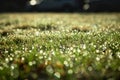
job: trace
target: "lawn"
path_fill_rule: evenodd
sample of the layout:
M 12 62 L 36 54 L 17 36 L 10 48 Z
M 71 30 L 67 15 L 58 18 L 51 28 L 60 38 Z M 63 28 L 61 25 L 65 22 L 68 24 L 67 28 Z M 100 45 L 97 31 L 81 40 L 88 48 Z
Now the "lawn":
M 1 13 L 0 16 L 0 80 L 119 80 L 120 78 L 120 14 L 118 13 L 5 13 Z

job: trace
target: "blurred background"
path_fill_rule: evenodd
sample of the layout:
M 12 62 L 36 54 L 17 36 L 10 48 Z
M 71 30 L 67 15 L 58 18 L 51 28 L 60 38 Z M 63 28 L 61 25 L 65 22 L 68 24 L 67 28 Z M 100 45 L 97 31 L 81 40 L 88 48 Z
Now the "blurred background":
M 43 12 L 48 11 L 63 12 L 120 12 L 120 0 L 0 0 L 0 12 L 40 12 L 45 11 Z

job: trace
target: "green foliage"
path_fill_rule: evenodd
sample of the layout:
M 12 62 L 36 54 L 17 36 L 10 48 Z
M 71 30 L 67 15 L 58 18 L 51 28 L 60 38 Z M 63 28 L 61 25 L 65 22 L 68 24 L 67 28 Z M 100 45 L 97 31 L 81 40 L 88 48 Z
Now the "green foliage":
M 120 16 L 118 13 L 114 13 L 108 14 L 107 13 L 101 14 L 71 14 L 65 13 L 67 14 L 49 13 L 42 14 L 35 13 L 31 14 L 25 13 L 27 14 L 21 14 L 19 17 L 19 14 L 0 14 L 0 19 L 1 17 L 0 24 L 0 80 L 25 80 L 23 79 L 38 80 L 42 79 L 45 80 L 102 80 L 106 79 L 111 80 L 118 80 L 120 77 L 120 61 L 119 63 L 120 57 L 120 25 L 118 22 L 119 18 L 115 15 Z

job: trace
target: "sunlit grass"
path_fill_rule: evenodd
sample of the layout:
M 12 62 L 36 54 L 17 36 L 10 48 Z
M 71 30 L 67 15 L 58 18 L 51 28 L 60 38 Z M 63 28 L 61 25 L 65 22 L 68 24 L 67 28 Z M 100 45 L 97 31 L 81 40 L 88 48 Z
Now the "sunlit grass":
M 119 13 L 115 13 L 107 14 L 109 13 L 89 14 L 85 14 L 76 13 L 72 14 L 68 13 L 60 13 L 62 14 L 54 13 L 40 13 L 42 14 L 36 13 L 29 14 L 27 13 L 23 13 L 21 14 L 0 14 L 0 80 L 8 80 L 18 79 L 22 80 L 26 79 L 35 80 L 42 80 L 40 79 L 47 80 L 89 80 L 87 79 L 94 80 L 101 80 L 105 79 L 112 80 L 118 80 L 120 77 L 120 62 L 119 64 L 120 56 L 120 20 L 120 15 Z

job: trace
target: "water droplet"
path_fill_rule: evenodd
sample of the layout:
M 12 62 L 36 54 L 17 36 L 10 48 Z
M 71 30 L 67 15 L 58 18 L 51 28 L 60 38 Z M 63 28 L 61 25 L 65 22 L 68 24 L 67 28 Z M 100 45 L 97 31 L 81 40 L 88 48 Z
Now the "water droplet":
M 21 60 L 24 61 L 25 59 L 26 58 L 22 57 Z
M 99 53 L 101 51 L 97 50 L 96 49 L 96 53 Z
M 8 51 L 5 51 L 5 53 L 8 53 Z
M 55 76 L 58 78 L 62 77 L 61 76 L 59 72 L 55 72 L 54 75 Z
M 64 61 L 64 65 L 68 67 L 69 65 L 67 61 Z
M 69 69 L 68 72 L 68 74 L 73 74 L 73 70 L 71 69 Z
M 39 59 L 43 59 L 43 56 L 39 56 Z
M 100 58 L 98 57 L 95 58 L 97 59 L 95 60 L 100 61 Z
M 31 62 L 28 63 L 30 67 L 31 66 L 34 64 Z
M 50 65 L 46 67 L 46 70 L 47 72 L 52 74 L 54 71 L 52 67 L 52 65 L 51 67 Z
M 7 58 L 4 60 L 7 62 L 9 62 L 9 59 Z
M 49 58 L 47 59 L 51 61 L 52 60 L 51 57 L 47 57 Z
M 13 59 L 11 56 L 9 60 L 12 61 Z
M 0 66 L 0 70 L 3 70 L 3 67 Z
M 43 50 L 38 51 L 41 53 L 43 53 Z
M 40 32 L 39 34 L 39 31 L 36 31 L 35 34 L 37 36 L 39 36 Z
M 14 65 L 11 65 L 11 69 L 13 70 L 15 68 Z
M 88 68 L 89 71 L 92 71 L 92 67 L 90 65 Z
M 86 45 L 85 44 L 81 44 L 81 47 L 84 49 L 86 49 Z
M 81 52 L 80 49 L 77 49 L 77 52 L 80 53 Z

